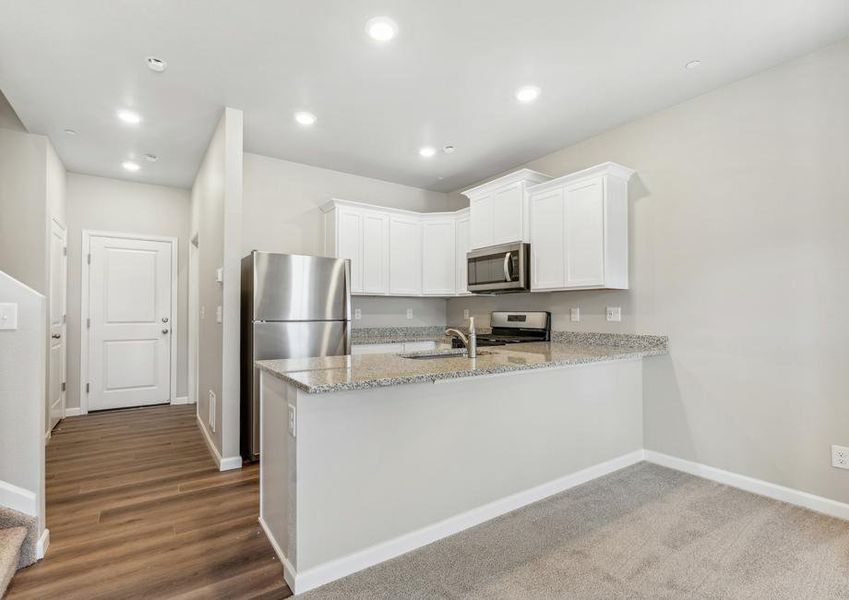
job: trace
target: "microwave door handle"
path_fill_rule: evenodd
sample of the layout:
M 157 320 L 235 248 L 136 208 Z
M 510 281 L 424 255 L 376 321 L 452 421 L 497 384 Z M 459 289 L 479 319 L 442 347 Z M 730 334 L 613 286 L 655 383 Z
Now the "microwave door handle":
M 503 268 L 506 282 L 511 282 L 512 280 L 511 269 L 510 265 L 511 261 L 511 252 L 505 253 Z

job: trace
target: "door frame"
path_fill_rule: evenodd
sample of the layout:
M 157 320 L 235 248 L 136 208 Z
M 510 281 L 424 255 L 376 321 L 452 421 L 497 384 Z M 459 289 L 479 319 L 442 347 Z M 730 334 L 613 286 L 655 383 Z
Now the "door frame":
M 177 340 L 179 329 L 177 305 L 178 285 L 178 237 L 164 236 L 94 230 L 82 230 L 81 249 L 81 280 L 80 327 L 80 414 L 88 414 L 88 395 L 86 388 L 89 377 L 89 329 L 84 325 L 90 316 L 90 265 L 87 258 L 90 250 L 90 241 L 92 237 L 104 237 L 144 241 L 167 242 L 171 244 L 171 301 L 170 380 L 169 402 L 174 405 L 177 400 Z
M 51 217 L 49 236 L 53 235 L 54 226 L 58 226 L 63 231 L 63 258 L 64 296 L 61 300 L 63 304 L 63 315 L 61 328 L 65 346 L 64 354 L 64 375 L 60 384 L 66 386 L 61 391 L 61 398 L 62 410 L 60 420 L 66 418 L 67 404 L 67 387 L 68 373 L 67 366 L 69 345 L 67 333 L 68 329 L 67 319 L 69 278 L 68 261 L 68 230 L 66 225 L 56 218 Z M 48 286 L 49 296 L 47 309 L 48 313 L 47 324 L 48 335 L 52 335 L 52 305 L 57 299 L 53 297 L 53 278 L 57 276 L 52 267 L 52 256 L 49 256 L 50 264 Z M 50 425 L 50 411 L 52 398 L 48 398 L 46 407 L 45 442 L 50 438 L 53 429 Z M 50 338 L 48 338 L 48 354 L 47 365 L 48 377 L 46 393 L 49 397 L 50 384 L 54 375 L 52 362 L 50 356 Z M 52 252 L 52 243 L 47 251 Z

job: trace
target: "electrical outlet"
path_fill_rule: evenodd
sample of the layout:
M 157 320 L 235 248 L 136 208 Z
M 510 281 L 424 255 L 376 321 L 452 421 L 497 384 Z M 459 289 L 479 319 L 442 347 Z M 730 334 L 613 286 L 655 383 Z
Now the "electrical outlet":
M 223 310 L 222 306 L 218 305 L 216 309 L 216 319 L 217 323 L 222 323 L 223 321 Z
M 606 320 L 610 322 L 621 322 L 621 307 L 606 307 Z
M 849 447 L 840 446 L 836 445 L 832 445 L 832 466 L 838 468 L 845 469 L 849 469 Z
M 294 405 L 288 404 L 288 432 L 292 437 L 296 437 L 296 409 Z
M 411 308 L 407 308 L 406 311 L 406 317 L 408 320 L 413 319 L 413 309 Z
M 223 282 L 223 268 L 219 267 L 216 271 L 216 280 L 219 284 Z
M 470 316 L 470 310 L 468 309 L 464 309 L 463 312 L 463 318 L 464 320 L 468 320 Z
M 203 305 L 201 305 L 200 310 L 200 318 L 203 319 L 205 318 L 205 306 Z
M 572 307 L 570 310 L 570 321 L 573 322 L 579 322 L 580 320 L 580 308 L 578 307 Z
M 362 312 L 360 308 L 356 308 L 354 311 L 354 319 L 357 320 L 361 320 L 362 318 Z
M 215 393 L 211 390 L 209 390 L 208 395 L 209 407 L 208 422 L 213 433 L 216 431 L 216 397 Z

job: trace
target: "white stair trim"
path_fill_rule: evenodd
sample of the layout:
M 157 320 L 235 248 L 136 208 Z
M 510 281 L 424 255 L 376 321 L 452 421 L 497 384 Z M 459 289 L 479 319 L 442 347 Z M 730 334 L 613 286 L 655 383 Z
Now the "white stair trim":
M 830 516 L 849 521 L 849 504 L 844 503 L 809 493 L 702 464 L 690 461 L 650 450 L 644 450 L 645 461 L 734 487 L 758 495 L 774 499 Z
M 6 507 L 21 513 L 32 516 L 38 516 L 38 509 L 36 495 L 35 493 L 4 481 L 0 481 L 0 506 Z
M 39 560 L 43 559 L 47 552 L 49 544 L 50 538 L 49 529 L 45 528 L 42 532 L 37 542 L 36 549 L 36 558 Z

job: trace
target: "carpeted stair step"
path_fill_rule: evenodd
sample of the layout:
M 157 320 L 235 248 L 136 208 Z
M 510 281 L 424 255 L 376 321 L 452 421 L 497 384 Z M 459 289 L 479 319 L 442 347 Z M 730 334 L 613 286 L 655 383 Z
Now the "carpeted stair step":
M 20 557 L 17 566 L 19 568 L 23 568 L 37 562 L 37 546 L 40 532 L 38 526 L 38 521 L 36 517 L 13 510 L 6 507 L 0 506 L 0 530 L 9 528 L 24 527 L 27 531 L 27 535 L 20 549 Z
M 26 527 L 12 527 L 10 528 L 0 529 L 0 598 L 2 598 L 8 585 L 18 568 L 21 547 L 28 535 L 28 531 Z

